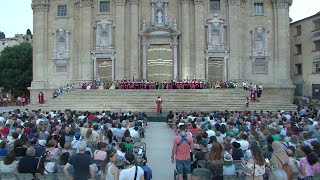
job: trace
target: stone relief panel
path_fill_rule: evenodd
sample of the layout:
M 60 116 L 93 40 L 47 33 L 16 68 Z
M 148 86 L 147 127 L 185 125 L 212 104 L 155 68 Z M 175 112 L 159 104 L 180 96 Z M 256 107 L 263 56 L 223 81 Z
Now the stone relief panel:
M 208 19 L 206 23 L 207 29 L 207 51 L 211 51 L 224 50 L 226 49 L 225 40 L 225 21 L 222 19 L 218 19 L 216 14 L 215 14 L 213 19 Z
M 168 0 L 152 0 L 151 3 L 151 13 L 152 19 L 151 21 L 152 25 L 163 26 L 168 24 Z
M 261 27 L 258 27 L 251 31 L 250 30 L 251 38 L 251 56 L 256 57 L 264 57 L 268 56 L 268 47 L 267 36 L 268 32 L 265 28 Z
M 69 44 L 69 38 L 70 32 L 67 31 L 63 29 L 58 29 L 60 30 L 56 30 L 53 34 L 54 38 L 53 45 L 53 55 L 52 59 L 59 60 L 65 60 L 65 61 L 69 60 L 70 55 Z
M 103 20 L 98 22 L 94 25 L 94 27 L 96 30 L 96 39 L 95 50 L 113 49 L 113 29 L 114 25 L 113 21 L 109 20 Z

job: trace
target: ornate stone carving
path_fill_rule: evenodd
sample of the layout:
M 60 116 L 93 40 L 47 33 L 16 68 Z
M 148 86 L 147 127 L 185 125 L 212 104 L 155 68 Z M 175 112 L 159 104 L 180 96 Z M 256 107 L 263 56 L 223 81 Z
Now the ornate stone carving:
M 284 9 L 288 9 L 292 4 L 293 0 L 272 0 L 273 6 L 275 8 Z
M 69 36 L 70 32 L 67 31 L 62 29 L 58 29 L 60 30 L 57 30 L 52 34 L 54 39 L 53 50 L 53 55 L 52 59 L 57 60 L 65 60 L 65 61 L 69 60 L 70 53 L 69 48 Z
M 84 7 L 92 7 L 93 5 L 93 1 L 91 0 L 81 0 L 81 6 Z
M 167 25 L 168 25 L 168 1 L 166 0 L 152 0 L 151 5 L 151 10 L 152 22 L 151 20 L 152 25 L 162 26 Z
M 257 28 L 256 28 L 252 31 L 250 31 L 251 37 L 251 56 L 254 57 L 264 57 L 268 56 L 268 49 L 267 36 L 268 32 L 265 28 L 259 27 Z
M 207 49 L 208 51 L 225 50 L 226 46 L 225 45 L 225 22 L 223 19 L 219 19 L 217 18 L 217 14 L 215 14 L 213 19 L 208 19 L 206 24 L 207 28 Z
M 139 4 L 139 0 L 130 0 L 130 4 L 133 5 L 138 5 Z
M 75 9 L 79 9 L 80 7 L 80 0 L 75 0 L 74 3 Z
M 238 0 L 228 0 L 227 3 L 227 4 L 231 6 L 232 5 L 237 5 L 238 4 Z
M 204 4 L 203 0 L 194 0 L 194 4 L 197 5 L 204 5 Z
M 124 6 L 126 2 L 126 0 L 116 0 L 116 6 Z
M 112 32 L 113 34 L 113 28 L 114 26 L 113 21 L 109 21 L 104 20 L 97 22 L 94 26 L 95 29 L 96 27 L 96 44 L 95 49 L 98 50 L 112 49 L 113 48 L 112 43 L 113 45 L 113 37 Z
M 246 7 L 247 3 L 247 0 L 241 0 L 240 3 L 241 8 L 242 7 Z
M 188 4 L 190 0 L 181 0 L 181 4 L 187 3 Z
M 47 12 L 49 8 L 49 0 L 33 0 L 31 6 L 33 11 L 36 12 L 44 11 Z

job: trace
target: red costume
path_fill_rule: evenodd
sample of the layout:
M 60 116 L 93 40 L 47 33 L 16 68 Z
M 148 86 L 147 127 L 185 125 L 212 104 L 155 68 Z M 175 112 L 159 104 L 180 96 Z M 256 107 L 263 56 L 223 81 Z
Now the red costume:
M 157 113 L 163 114 L 162 113 L 162 100 L 160 96 L 159 96 L 156 102 L 157 106 Z
M 41 104 L 45 103 L 44 102 L 44 95 L 42 91 L 41 91 L 38 96 L 38 102 Z
M 250 95 L 252 103 L 253 102 L 255 102 L 257 98 L 257 94 L 255 90 L 251 90 L 251 95 Z

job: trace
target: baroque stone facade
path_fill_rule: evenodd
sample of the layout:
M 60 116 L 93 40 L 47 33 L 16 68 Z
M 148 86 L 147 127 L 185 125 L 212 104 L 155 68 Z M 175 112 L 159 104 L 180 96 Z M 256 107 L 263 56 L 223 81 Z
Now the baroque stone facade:
M 30 87 L 32 100 L 40 90 L 51 89 L 66 83 L 90 81 L 99 78 L 103 81 L 109 81 L 126 79 L 147 79 L 155 81 L 172 80 L 170 79 L 181 80 L 194 77 L 207 81 L 250 80 L 272 87 L 292 87 L 290 77 L 289 10 L 293 0 L 134 0 L 32 0 L 32 7 L 34 14 L 34 69 L 32 86 Z

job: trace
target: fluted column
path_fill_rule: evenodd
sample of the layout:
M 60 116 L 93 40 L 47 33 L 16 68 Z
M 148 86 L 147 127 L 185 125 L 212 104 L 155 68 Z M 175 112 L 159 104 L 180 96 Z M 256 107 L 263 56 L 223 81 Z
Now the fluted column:
M 189 20 L 190 22 L 189 9 L 189 0 L 181 0 L 181 26 L 182 24 L 181 31 L 181 36 L 182 40 L 181 43 L 181 68 L 182 70 L 181 75 L 181 79 L 186 79 L 187 77 L 191 77 L 190 71 L 190 30 L 189 25 L 190 27 Z
M 80 58 L 81 80 L 86 80 L 84 81 L 92 80 L 94 79 L 93 70 L 93 62 L 91 59 L 92 39 L 92 10 L 93 4 L 92 0 L 81 0 L 80 5 L 80 25 L 79 52 L 81 53 Z
M 147 42 L 146 37 L 144 37 L 142 38 L 143 54 L 143 63 L 142 61 L 143 67 L 142 67 L 143 69 L 143 79 L 147 79 L 147 44 L 148 46 Z
M 290 42 L 290 34 L 289 36 L 290 31 L 289 27 L 290 23 L 289 18 L 289 8 L 292 4 L 292 0 L 272 0 L 274 11 L 275 39 L 274 38 L 275 44 L 274 55 L 276 72 L 275 77 L 276 77 L 275 81 L 276 85 L 281 86 L 292 86 L 292 82 L 290 78 Z
M 178 36 L 174 36 L 173 39 L 173 63 L 174 67 L 173 76 L 174 80 L 178 80 L 178 57 L 177 53 L 179 52 L 177 52 L 178 46 L 178 42 L 177 40 Z
M 139 0 L 130 0 L 130 5 L 131 15 L 130 13 L 131 21 L 131 25 L 130 48 L 130 75 L 129 79 L 133 77 L 134 76 L 135 78 L 139 78 L 139 51 L 139 39 L 138 35 L 139 31 L 139 17 L 138 15 L 139 11 L 138 7 L 139 3 Z
M 115 29 L 116 35 L 115 33 L 116 41 L 116 56 L 115 65 L 116 69 L 115 76 L 115 80 L 121 80 L 124 78 L 125 74 L 125 38 L 124 40 L 125 34 L 125 0 L 116 0 L 116 25 Z
M 204 47 L 205 39 L 205 35 L 204 16 L 204 4 L 203 0 L 194 0 L 195 8 L 195 52 L 196 74 L 195 74 L 197 79 L 205 79 L 205 59 L 204 55 L 205 45 Z

